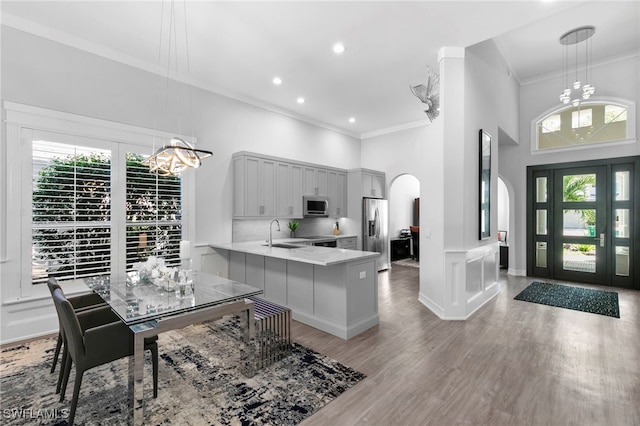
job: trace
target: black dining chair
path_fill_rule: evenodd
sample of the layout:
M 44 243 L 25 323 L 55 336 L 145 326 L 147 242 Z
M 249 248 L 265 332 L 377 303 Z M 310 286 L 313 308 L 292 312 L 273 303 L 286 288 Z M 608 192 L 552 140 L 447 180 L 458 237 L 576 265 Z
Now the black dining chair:
M 98 307 L 108 307 L 108 305 L 97 293 L 90 293 L 69 297 L 67 298 L 76 312 L 81 312 L 88 309 L 92 309 Z M 59 357 L 62 348 L 63 340 L 61 333 L 63 328 L 59 325 L 59 332 L 57 338 L 53 361 L 52 362 L 50 373 L 54 373 Z M 60 287 L 56 279 L 51 276 L 48 280 L 47 284 L 52 295 L 54 289 Z
M 121 321 L 109 322 L 84 329 L 79 317 L 84 317 L 85 325 L 91 322 L 97 322 L 105 313 L 105 309 L 99 309 L 76 313 L 71 304 L 65 297 L 61 289 L 56 287 L 52 295 L 54 302 L 63 330 L 63 339 L 67 354 L 63 367 L 64 372 L 60 392 L 60 402 L 64 400 L 72 363 L 75 365 L 75 383 L 68 422 L 71 426 L 74 421 L 83 375 L 87 370 L 119 359 L 133 355 L 133 332 Z M 145 340 L 145 350 L 150 350 L 152 355 L 154 399 L 157 395 L 158 359 L 157 336 Z

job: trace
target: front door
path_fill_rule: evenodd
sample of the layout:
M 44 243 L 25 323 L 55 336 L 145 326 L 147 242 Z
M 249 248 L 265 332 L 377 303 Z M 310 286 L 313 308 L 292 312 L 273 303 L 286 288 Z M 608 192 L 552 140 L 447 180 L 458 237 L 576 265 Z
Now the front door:
M 640 195 L 640 157 L 528 167 L 528 275 L 620 287 L 640 288 L 640 277 L 634 266 L 640 259 L 637 249 L 640 245 L 640 232 L 635 232 L 634 211 L 639 211 Z
M 554 208 L 553 213 L 555 226 L 553 230 L 554 278 L 574 281 L 589 282 L 595 284 L 605 284 L 607 280 L 606 272 L 607 266 L 606 261 L 608 248 L 607 239 L 608 234 L 606 203 L 606 168 L 602 166 L 559 169 L 554 174 Z

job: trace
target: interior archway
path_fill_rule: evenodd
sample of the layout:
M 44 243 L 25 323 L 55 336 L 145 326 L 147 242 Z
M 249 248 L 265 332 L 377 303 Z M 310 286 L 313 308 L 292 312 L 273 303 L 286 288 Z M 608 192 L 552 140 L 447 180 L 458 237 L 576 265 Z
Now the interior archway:
M 408 174 L 401 174 L 394 178 L 391 183 L 389 188 L 389 220 L 388 224 L 389 246 L 390 259 L 393 267 L 394 261 L 409 266 L 419 266 L 418 246 L 413 244 L 414 238 L 411 237 L 410 230 L 412 226 L 419 226 L 419 216 L 420 182 L 414 175 Z M 408 238 L 406 230 L 409 230 Z
M 512 208 L 512 187 L 508 181 L 504 180 L 502 176 L 498 176 L 498 219 L 497 224 L 498 238 L 500 242 L 500 268 L 509 270 L 510 264 L 513 271 L 514 264 L 509 262 L 509 258 L 516 258 L 512 251 L 516 249 L 511 242 L 514 236 L 512 224 L 513 220 L 511 216 Z

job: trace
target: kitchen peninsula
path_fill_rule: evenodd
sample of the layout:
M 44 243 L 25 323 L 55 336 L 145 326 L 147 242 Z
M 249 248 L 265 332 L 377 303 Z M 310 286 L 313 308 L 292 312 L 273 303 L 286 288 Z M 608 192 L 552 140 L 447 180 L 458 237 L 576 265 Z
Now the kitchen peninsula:
M 380 253 L 295 244 L 288 240 L 276 240 L 271 248 L 264 241 L 219 243 L 209 245 L 228 260 L 230 279 L 248 284 L 263 289 L 264 293 L 262 297 L 291 309 L 293 319 L 344 339 L 349 339 L 378 324 L 378 301 L 376 260 Z

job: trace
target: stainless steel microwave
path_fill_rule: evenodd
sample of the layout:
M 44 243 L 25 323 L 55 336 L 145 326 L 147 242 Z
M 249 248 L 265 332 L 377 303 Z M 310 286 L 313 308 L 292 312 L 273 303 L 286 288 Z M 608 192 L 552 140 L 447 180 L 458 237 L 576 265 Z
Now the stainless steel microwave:
M 304 217 L 329 217 L 329 203 L 327 197 L 309 196 L 303 196 L 303 213 Z

